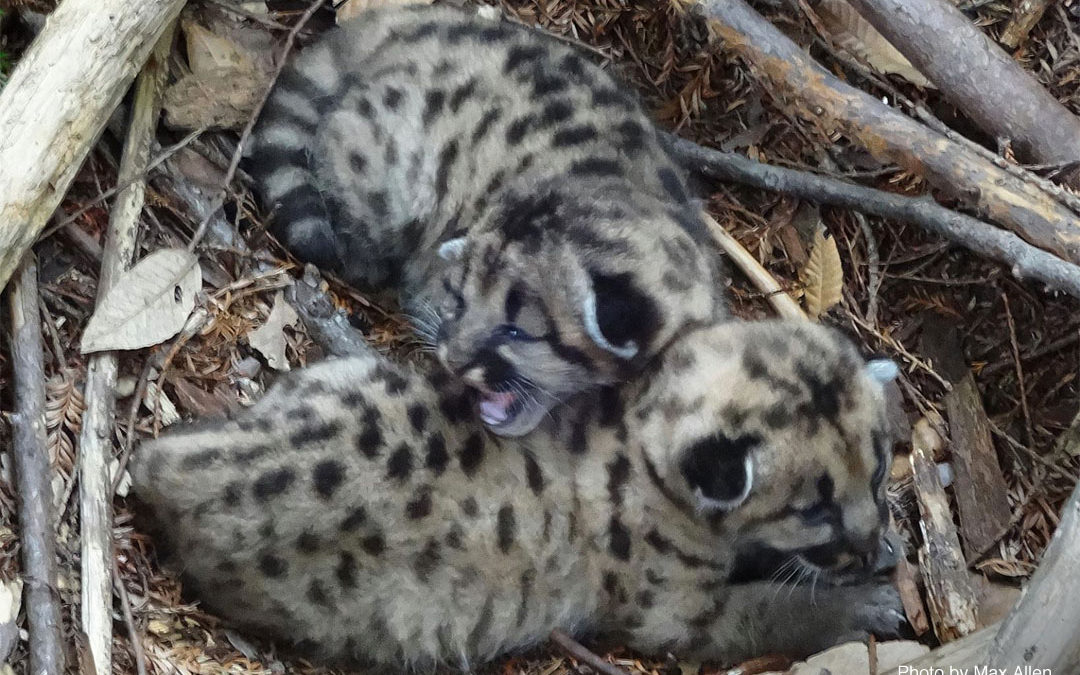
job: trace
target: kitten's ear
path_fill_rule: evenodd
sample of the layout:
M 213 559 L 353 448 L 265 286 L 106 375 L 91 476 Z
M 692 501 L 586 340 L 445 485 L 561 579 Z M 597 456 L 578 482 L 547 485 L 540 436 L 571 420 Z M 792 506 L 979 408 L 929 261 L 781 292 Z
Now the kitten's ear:
M 680 464 L 680 470 L 697 500 L 699 508 L 710 511 L 729 511 L 743 504 L 750 494 L 753 485 L 754 465 L 750 450 L 759 441 L 747 436 L 731 439 L 721 435 L 701 439 L 687 450 Z
M 886 358 L 877 358 L 867 362 L 865 366 L 865 371 L 870 378 L 881 385 L 885 385 L 896 379 L 899 375 L 899 369 L 895 363 L 891 360 Z
M 584 294 L 582 312 L 586 333 L 598 346 L 625 360 L 630 360 L 638 354 L 640 349 L 657 330 L 660 318 L 652 300 L 635 287 L 627 273 L 610 275 L 596 272 L 588 272 L 589 286 Z
M 449 261 L 458 261 L 462 256 L 466 247 L 466 238 L 462 236 L 442 242 L 437 251 L 438 256 L 444 260 Z

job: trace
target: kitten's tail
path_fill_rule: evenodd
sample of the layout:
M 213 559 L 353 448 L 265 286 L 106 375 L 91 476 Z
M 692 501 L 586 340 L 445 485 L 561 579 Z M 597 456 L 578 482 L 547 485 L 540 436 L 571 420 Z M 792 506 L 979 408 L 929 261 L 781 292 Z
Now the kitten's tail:
M 257 184 L 266 208 L 272 211 L 272 231 L 290 251 L 303 260 L 333 270 L 340 269 L 342 261 L 327 207 L 312 169 L 311 154 L 314 150 L 315 136 L 322 114 L 322 103 L 337 95 L 340 84 L 340 75 L 327 50 L 317 45 L 282 71 L 256 125 L 247 154 L 250 160 L 250 172 Z

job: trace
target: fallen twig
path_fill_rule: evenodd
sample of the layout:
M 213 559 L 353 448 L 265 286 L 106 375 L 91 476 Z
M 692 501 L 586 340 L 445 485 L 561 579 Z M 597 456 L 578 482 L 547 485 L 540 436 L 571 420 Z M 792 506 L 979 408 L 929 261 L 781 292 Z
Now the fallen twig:
M 209 211 L 201 220 L 187 247 L 192 252 L 203 236 L 213 216 L 221 210 L 230 191 L 230 186 L 234 178 L 243 155 L 244 148 L 248 141 L 261 112 L 270 96 L 281 73 L 288 62 L 288 57 L 291 52 L 298 34 L 326 0 L 314 0 L 297 21 L 288 34 L 274 71 L 262 97 L 253 110 L 242 132 L 222 182 L 222 186 Z
M 129 638 L 132 649 L 134 655 L 137 675 L 147 675 L 145 652 L 142 643 L 142 637 L 134 620 L 130 598 L 121 575 L 118 564 L 114 558 L 112 568 L 113 583 L 120 601 L 122 614 L 129 633 Z
M 80 438 L 79 468 L 80 486 L 82 625 L 98 673 L 111 673 L 112 643 L 112 482 L 109 475 L 115 412 L 114 390 L 117 377 L 117 356 L 112 351 L 93 354 L 89 361 L 85 393 L 86 406 Z M 167 61 L 173 34 L 171 27 L 163 33 L 136 84 L 130 125 L 118 176 L 119 182 L 132 181 L 119 192 L 112 209 L 98 287 L 98 302 L 103 298 L 133 261 L 140 213 L 143 205 L 145 181 L 131 179 L 145 174 L 160 108 L 160 93 L 168 72 Z
M 15 438 L 13 443 L 19 513 L 19 522 L 28 627 L 30 635 L 29 672 L 37 674 L 58 675 L 64 671 L 64 652 L 55 550 L 53 500 L 44 415 L 45 395 L 42 335 L 37 288 L 37 265 L 33 254 L 28 252 L 13 283 L 10 295 L 12 357 L 14 366 L 16 411 L 12 418 Z
M 1028 35 L 1041 18 L 1051 3 L 1051 0 L 1022 0 L 1014 6 L 1012 14 L 1001 34 L 999 42 L 1010 49 L 1015 49 L 1026 40 Z
M 1080 119 L 1075 116 L 948 0 L 850 0 L 860 13 L 927 77 L 937 85 L 944 96 L 993 136 L 1012 140 L 1021 158 L 1037 163 L 1053 164 L 1080 161 Z
M 608 662 L 579 643 L 563 631 L 555 628 L 550 634 L 549 639 L 558 647 L 569 656 L 587 665 L 603 675 L 628 675 L 625 670 Z
M 778 315 L 785 319 L 808 320 L 807 316 L 798 303 L 787 294 L 771 274 L 733 237 L 716 221 L 709 214 L 703 214 L 713 239 L 732 261 L 766 297 Z
M 145 0 L 134 3 L 124 0 L 66 0 L 49 18 L 45 27 L 22 57 L 0 95 L 0 189 L 0 287 L 4 284 L 57 207 L 111 113 L 118 104 L 160 35 L 178 14 L 184 0 Z
M 765 164 L 737 154 L 706 148 L 684 139 L 670 135 L 668 144 L 687 167 L 709 177 L 736 182 L 767 190 L 793 195 L 810 201 L 848 208 L 884 218 L 913 223 L 987 258 L 1008 265 L 1015 276 L 1037 280 L 1080 299 L 1080 267 L 1029 244 L 1016 235 L 939 205 L 931 197 L 915 198 L 894 194 L 803 171 Z
M 921 517 L 920 523 L 924 542 L 919 551 L 920 570 L 926 583 L 927 603 L 936 636 L 945 643 L 976 631 L 978 624 L 976 599 L 950 510 L 948 498 L 941 483 L 932 455 L 942 441 L 924 417 L 914 427 L 912 437 L 912 452 L 910 458 L 915 489 Z
M 315 266 L 307 265 L 303 278 L 290 285 L 286 291 L 286 296 L 301 316 L 309 332 L 318 344 L 331 354 L 337 356 L 345 356 L 366 353 L 373 349 L 367 342 L 359 331 L 349 324 L 343 312 L 335 307 L 322 289 L 322 281 Z
M 1073 263 L 1080 263 L 1080 217 L 1033 183 L 1024 181 L 983 158 L 965 146 L 953 142 L 837 78 L 815 63 L 793 42 L 741 0 L 701 0 L 706 16 L 726 47 L 749 62 L 758 74 L 773 83 L 781 94 L 777 99 L 792 98 L 799 100 L 798 115 L 814 119 L 828 131 L 838 129 L 856 140 L 881 161 L 898 163 L 913 174 L 929 174 L 940 188 L 946 189 L 974 207 L 983 216 L 1014 231 L 1028 241 Z M 1039 270 L 1039 265 L 1028 262 L 1030 274 Z M 1000 241 L 994 244 L 990 250 L 1003 246 Z

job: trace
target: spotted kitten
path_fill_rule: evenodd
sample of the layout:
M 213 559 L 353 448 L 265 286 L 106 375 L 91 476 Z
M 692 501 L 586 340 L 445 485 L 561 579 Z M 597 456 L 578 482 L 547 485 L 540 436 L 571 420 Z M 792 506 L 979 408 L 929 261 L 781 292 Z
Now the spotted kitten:
M 897 593 L 887 582 L 872 578 L 887 523 L 884 482 L 891 455 L 886 441 L 880 363 L 864 364 L 848 341 L 818 325 L 730 323 L 690 333 L 665 352 L 649 375 L 574 408 L 577 416 L 544 423 L 523 439 L 503 439 L 483 432 L 459 383 L 402 369 L 374 354 L 328 362 L 294 373 L 236 420 L 180 430 L 141 445 L 132 468 L 137 494 L 154 508 L 189 580 L 207 606 L 258 634 L 304 643 L 318 657 L 394 668 L 451 664 L 465 668 L 543 640 L 555 628 L 607 636 L 645 652 L 724 662 L 777 650 L 800 656 L 844 640 L 895 634 L 902 617 Z M 844 585 L 782 586 L 761 576 L 777 569 L 847 580 Z
M 627 88 L 569 47 L 535 31 L 445 7 L 416 6 L 366 12 L 309 48 L 282 75 L 255 132 L 251 168 L 270 207 L 277 232 L 295 253 L 371 288 L 396 288 L 445 367 L 479 391 L 482 420 L 499 435 L 514 436 L 530 431 L 554 405 L 581 391 L 624 380 L 641 369 L 679 333 L 723 316 L 714 252 L 703 246 L 706 228 L 677 168 L 661 147 L 653 125 Z

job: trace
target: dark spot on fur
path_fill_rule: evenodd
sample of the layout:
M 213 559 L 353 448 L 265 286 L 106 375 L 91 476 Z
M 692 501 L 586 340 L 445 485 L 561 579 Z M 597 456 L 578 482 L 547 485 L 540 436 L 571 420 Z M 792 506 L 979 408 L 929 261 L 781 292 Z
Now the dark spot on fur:
M 361 547 L 369 554 L 375 556 L 379 556 L 385 551 L 386 545 L 383 535 L 378 533 L 366 537 L 361 540 Z
M 508 50 L 506 59 L 503 69 L 503 74 L 510 74 L 523 67 L 534 63 L 540 59 L 545 55 L 545 50 L 538 46 L 534 45 L 515 45 Z
M 436 177 L 436 198 L 438 203 L 442 203 L 447 191 L 451 168 L 458 156 L 459 152 L 459 143 L 456 138 L 447 142 L 447 143 L 440 152 L 438 160 L 438 167 Z
M 462 511 L 468 516 L 474 518 L 478 515 L 479 511 L 478 505 L 474 497 L 467 497 L 461 504 Z
M 294 446 L 301 446 L 320 443 L 330 440 L 336 437 L 341 430 L 342 426 L 340 422 L 335 421 L 330 423 L 310 425 L 306 425 L 302 427 L 297 431 L 290 435 L 289 441 Z
M 322 498 L 327 499 L 331 498 L 336 490 L 344 480 L 345 468 L 341 462 L 334 460 L 325 460 L 316 464 L 312 474 L 312 478 L 315 489 Z
M 609 550 L 617 559 L 625 561 L 629 560 L 631 543 L 630 534 L 629 530 L 622 524 L 617 515 L 613 515 L 609 524 Z
M 310 583 L 307 594 L 307 598 L 314 604 L 326 607 L 330 606 L 330 599 L 322 582 L 317 579 L 313 579 Z
M 494 108 L 486 111 L 477 124 L 472 133 L 471 140 L 474 145 L 479 143 L 488 133 L 495 122 L 500 119 L 503 113 L 502 109 L 498 108 Z
M 506 133 L 506 141 L 512 146 L 518 145 L 523 139 L 530 127 L 533 123 L 533 119 L 532 115 L 527 115 L 513 121 L 507 126 Z
M 603 588 L 612 600 L 622 604 L 627 602 L 627 596 L 626 591 L 615 572 L 611 571 L 606 571 L 603 576 Z
M 310 532 L 306 531 L 297 538 L 296 544 L 296 548 L 299 552 L 309 554 L 314 553 L 318 550 L 320 542 L 318 537 Z
M 482 436 L 478 433 L 472 433 L 466 440 L 459 452 L 459 461 L 462 469 L 467 476 L 472 477 L 482 462 L 484 457 L 484 441 Z
M 402 91 L 394 87 L 387 87 L 383 99 L 383 105 L 392 111 L 396 110 L 403 97 Z
M 779 402 L 772 405 L 765 413 L 762 418 L 766 425 L 773 429 L 779 429 L 789 426 L 792 422 L 792 414 L 789 405 L 785 402 Z
M 295 476 L 291 470 L 286 468 L 279 468 L 281 469 L 271 470 L 261 475 L 253 484 L 253 494 L 256 499 L 263 502 L 286 491 L 294 480 Z
M 455 113 L 459 110 L 462 104 L 475 93 L 478 83 L 475 78 L 470 78 L 466 83 L 458 87 L 452 92 L 449 104 L 451 111 Z
M 441 112 L 445 102 L 446 95 L 444 91 L 439 89 L 431 89 L 425 95 L 425 104 L 422 116 L 422 122 L 425 127 L 430 125 Z
M 569 147 L 583 144 L 595 140 L 598 136 L 596 128 L 589 124 L 583 124 L 578 126 L 561 129 L 554 134 L 552 141 L 552 146 L 557 148 L 562 147 Z
M 472 402 L 468 396 L 459 392 L 441 398 L 439 404 L 440 411 L 446 417 L 448 422 L 452 424 L 457 424 L 470 419 L 472 416 Z
M 563 100 L 554 100 L 545 104 L 541 112 L 541 118 L 538 127 L 546 128 L 567 120 L 571 118 L 573 114 L 573 108 L 569 103 Z
M 432 499 L 430 486 L 423 486 L 418 491 L 415 497 L 410 501 L 406 505 L 405 511 L 408 518 L 412 520 L 420 519 L 429 515 L 432 510 Z
M 341 522 L 340 527 L 341 531 L 346 532 L 356 531 L 366 520 L 366 513 L 364 507 L 360 506 L 352 510 L 346 518 Z
M 277 578 L 282 576 L 287 573 L 288 568 L 287 563 L 282 559 L 271 554 L 263 554 L 259 559 L 258 566 L 263 575 L 270 578 Z
M 622 489 L 629 479 L 631 470 L 631 464 L 626 455 L 620 452 L 616 454 L 616 457 L 610 462 L 606 466 L 608 473 L 608 479 L 607 488 L 612 504 L 617 506 L 622 504 Z
M 349 153 L 349 163 L 352 170 L 355 174 L 363 174 L 367 165 L 367 159 L 358 152 L 353 152 Z
M 438 541 L 431 539 L 427 543 L 422 551 L 415 556 L 413 563 L 414 570 L 417 576 L 421 581 L 426 582 L 433 571 L 434 571 L 441 561 L 440 545 Z
M 449 460 L 449 456 L 443 436 L 439 432 L 435 432 L 427 439 L 426 446 L 426 455 L 425 464 L 427 468 L 431 469 L 436 476 L 441 475 L 445 469 Z
M 357 585 L 357 564 L 354 556 L 350 553 L 342 550 L 339 554 L 339 559 L 338 564 L 335 570 L 335 574 L 339 582 L 346 588 L 355 588 Z
M 203 469 L 207 468 L 216 461 L 221 458 L 221 451 L 218 449 L 208 449 L 187 456 L 182 459 L 180 463 L 180 467 L 182 471 L 189 471 Z
M 571 165 L 569 173 L 574 176 L 621 176 L 624 170 L 618 161 L 607 159 L 594 157 L 575 161 Z
M 688 198 L 681 180 L 672 168 L 668 167 L 662 167 L 657 171 L 657 175 L 664 189 L 673 200 L 679 203 L 687 202 Z
M 391 455 L 387 462 L 387 477 L 394 480 L 402 481 L 408 478 L 413 468 L 413 460 L 411 450 L 407 444 L 401 443 L 398 447 Z
M 242 490 L 243 486 L 240 481 L 234 481 L 227 484 L 224 491 L 223 498 L 224 502 L 227 506 L 234 507 L 240 504 L 242 497 Z
M 508 553 L 510 548 L 514 542 L 516 534 L 516 521 L 513 508 L 510 504 L 504 504 L 500 509 L 497 515 L 497 529 L 498 545 L 503 554 Z
M 427 409 L 421 404 L 412 404 L 408 407 L 407 414 L 408 418 L 413 429 L 418 433 L 423 432 L 428 414 Z
M 525 451 L 524 456 L 527 482 L 532 492 L 536 495 L 540 495 L 543 491 L 545 486 L 545 482 L 542 470 L 540 466 L 531 452 Z

